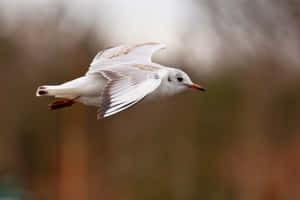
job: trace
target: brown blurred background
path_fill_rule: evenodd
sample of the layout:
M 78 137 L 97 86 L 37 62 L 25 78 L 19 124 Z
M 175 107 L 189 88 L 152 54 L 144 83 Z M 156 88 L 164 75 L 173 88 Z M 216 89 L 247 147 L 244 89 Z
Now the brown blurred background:
M 165 199 L 254 200 L 289 200 L 300 199 L 300 55 L 300 4 L 295 0 L 235 0 L 137 1 L 99 1 L 1 0 L 0 5 L 0 88 L 1 92 L 0 177 L 0 198 L 19 199 L 63 200 L 102 199 L 114 200 L 121 199 Z M 207 87 L 207 93 L 201 94 L 193 91 L 165 100 L 140 104 L 107 119 L 96 121 L 96 109 L 78 104 L 66 109 L 55 111 L 47 110 L 47 104 L 54 99 L 35 97 L 35 90 L 39 85 L 60 83 L 78 77 L 85 73 L 93 57 L 101 48 L 121 44 L 130 44 L 150 41 L 159 41 L 167 44 L 167 49 L 156 54 L 154 60 L 163 64 L 178 67 L 188 72 L 194 81 Z

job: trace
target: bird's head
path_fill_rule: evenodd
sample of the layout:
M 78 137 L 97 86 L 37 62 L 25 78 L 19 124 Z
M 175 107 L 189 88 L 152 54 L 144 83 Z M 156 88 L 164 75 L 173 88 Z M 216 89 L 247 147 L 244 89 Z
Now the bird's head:
M 203 92 L 205 91 L 205 88 L 197 84 L 193 83 L 189 76 L 184 72 L 182 70 L 176 69 L 171 69 L 173 70 L 169 70 L 168 76 L 167 76 L 165 81 L 171 93 L 178 93 L 187 89 L 190 88 L 196 89 Z

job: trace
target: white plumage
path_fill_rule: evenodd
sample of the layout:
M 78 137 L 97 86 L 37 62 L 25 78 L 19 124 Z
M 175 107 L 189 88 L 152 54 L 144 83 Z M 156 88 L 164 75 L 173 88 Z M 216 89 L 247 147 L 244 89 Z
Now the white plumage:
M 155 95 L 166 96 L 175 94 L 184 90 L 189 87 L 204 91 L 204 88 L 192 82 L 188 75 L 179 69 L 171 68 L 160 65 L 151 61 L 152 54 L 156 51 L 166 46 L 159 43 L 145 43 L 131 46 L 120 46 L 107 49 L 99 52 L 93 60 L 85 76 L 67 82 L 60 85 L 53 86 L 47 85 L 38 87 L 36 94 L 38 96 L 53 96 L 57 98 L 61 98 L 66 100 L 59 100 L 49 105 L 49 109 L 56 109 L 71 105 L 76 102 L 99 107 L 98 112 L 98 119 L 112 115 L 125 109 L 133 105 L 141 100 L 148 95 Z

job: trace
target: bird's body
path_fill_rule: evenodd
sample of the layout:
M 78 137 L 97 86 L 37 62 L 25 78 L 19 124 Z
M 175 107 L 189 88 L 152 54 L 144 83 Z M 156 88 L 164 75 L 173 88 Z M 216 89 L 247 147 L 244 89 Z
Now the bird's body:
M 202 87 L 192 82 L 186 73 L 178 69 L 166 67 L 151 61 L 151 57 L 154 52 L 159 49 L 164 48 L 164 45 L 159 43 L 146 43 L 132 46 L 119 46 L 104 50 L 98 53 L 92 62 L 88 71 L 84 76 L 78 78 L 59 85 L 52 86 L 48 85 L 40 86 L 37 91 L 37 96 L 52 96 L 65 100 L 59 100 L 48 106 L 52 109 L 56 109 L 71 105 L 76 102 L 79 102 L 88 105 L 99 107 L 98 114 L 98 118 L 106 117 L 121 111 L 133 105 L 141 100 L 146 96 L 153 98 L 157 96 L 168 96 L 173 95 L 182 91 L 189 87 L 204 90 Z

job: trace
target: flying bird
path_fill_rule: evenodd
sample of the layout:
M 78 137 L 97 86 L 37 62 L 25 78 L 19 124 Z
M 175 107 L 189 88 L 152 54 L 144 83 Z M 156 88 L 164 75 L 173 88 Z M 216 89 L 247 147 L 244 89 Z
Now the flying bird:
M 119 46 L 103 50 L 98 53 L 93 60 L 86 74 L 83 76 L 59 85 L 44 85 L 37 88 L 36 96 L 53 96 L 60 99 L 48 105 L 50 109 L 54 110 L 70 106 L 75 103 L 79 102 L 84 104 L 98 107 L 97 118 L 100 119 L 115 114 L 132 106 L 146 97 L 169 96 L 179 93 L 189 88 L 193 88 L 202 91 L 206 90 L 199 85 L 192 82 L 188 75 L 180 69 L 172 68 L 168 67 L 152 62 L 151 58 L 154 52 L 160 49 L 165 48 L 165 44 L 151 42 L 129 46 Z

